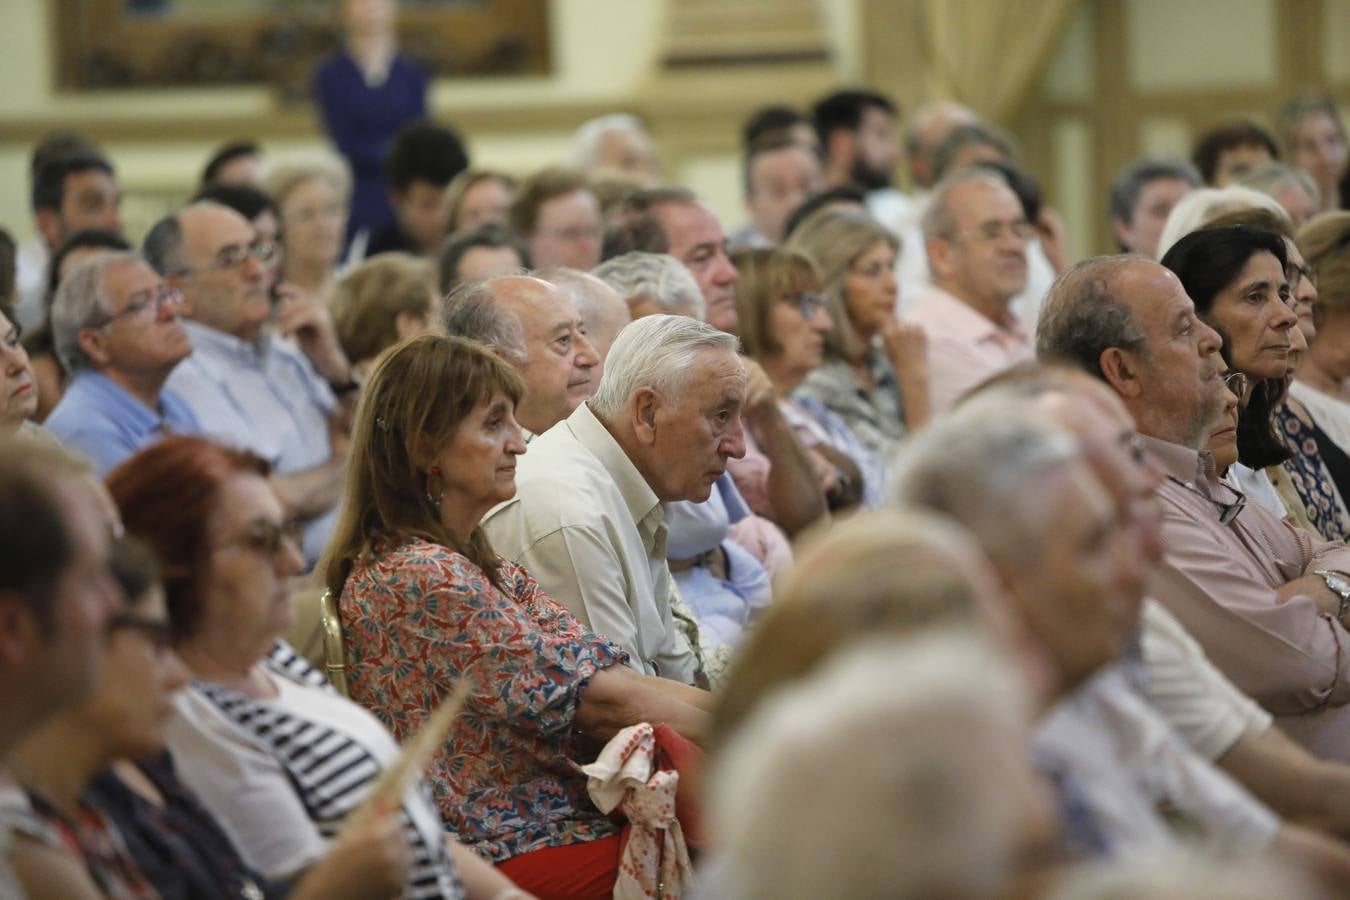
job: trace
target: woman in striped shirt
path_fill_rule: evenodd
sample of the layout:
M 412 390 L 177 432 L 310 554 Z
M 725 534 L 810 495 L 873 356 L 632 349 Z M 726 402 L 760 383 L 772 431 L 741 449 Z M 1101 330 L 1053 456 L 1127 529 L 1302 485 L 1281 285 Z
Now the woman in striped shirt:
M 339 695 L 279 638 L 293 617 L 288 580 L 304 566 L 280 501 L 270 485 L 266 463 L 250 453 L 227 449 L 200 438 L 174 437 L 137 454 L 109 475 L 108 483 L 129 531 L 152 544 L 164 568 L 171 642 L 194 678 L 178 696 L 166 735 L 180 776 L 217 818 L 250 867 L 272 880 L 291 882 L 320 858 L 400 750 L 396 741 L 372 715 Z M 510 881 L 447 835 L 421 781 L 408 788 L 399 811 L 411 859 L 403 898 L 519 897 Z

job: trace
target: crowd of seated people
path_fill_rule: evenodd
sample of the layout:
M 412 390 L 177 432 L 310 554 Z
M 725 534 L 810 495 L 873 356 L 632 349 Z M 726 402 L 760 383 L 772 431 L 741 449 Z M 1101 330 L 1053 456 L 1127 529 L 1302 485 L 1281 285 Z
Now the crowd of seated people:
M 464 135 L 425 116 L 425 84 L 373 3 L 344 11 L 349 50 L 326 63 L 317 86 L 332 157 L 286 157 L 250 140 L 230 141 L 207 159 L 200 182 L 142 235 L 123 232 L 115 161 L 78 132 L 51 133 L 31 153 L 32 241 L 0 240 L 0 898 L 96 898 L 1107 897 L 1342 897 L 1350 880 L 1350 211 L 1340 210 L 1350 154 L 1338 108 L 1323 96 L 1291 100 L 1273 132 L 1239 120 L 1200 135 L 1191 159 L 1144 156 L 1118 174 L 1104 203 L 1119 255 L 1070 260 L 1064 226 L 1003 129 L 950 101 L 907 110 L 869 89 L 756 110 L 742 129 L 743 221 L 728 221 L 658 164 L 659 145 L 636 116 L 604 115 L 578 127 L 568 156 L 529 173 L 470 156 Z

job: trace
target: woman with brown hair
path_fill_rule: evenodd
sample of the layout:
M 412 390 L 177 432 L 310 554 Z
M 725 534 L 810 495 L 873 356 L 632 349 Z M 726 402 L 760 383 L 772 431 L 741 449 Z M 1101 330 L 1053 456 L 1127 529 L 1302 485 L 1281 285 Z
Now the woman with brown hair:
M 339 598 L 351 697 L 377 714 L 401 740 L 412 734 L 457 684 L 469 680 L 469 697 L 429 775 L 445 826 L 539 897 L 608 897 L 613 890 L 620 848 L 619 828 L 593 805 L 574 760 L 586 760 L 623 727 L 641 722 L 666 723 L 688 740 L 702 741 L 710 699 L 704 691 L 632 671 L 622 650 L 582 626 L 524 570 L 495 554 L 478 522 L 492 507 L 514 496 L 516 457 L 526 450 L 513 410 L 524 389 L 516 370 L 481 345 L 456 337 L 427 333 L 397 347 L 381 359 L 366 384 L 354 429 L 343 515 L 321 565 L 329 590 Z
M 930 417 L 930 409 L 926 341 L 921 328 L 898 320 L 895 312 L 898 295 L 895 267 L 899 246 L 894 234 L 864 213 L 824 209 L 808 218 L 793 232 L 786 247 L 803 252 L 818 265 L 831 326 L 825 340 L 823 363 L 808 374 L 796 393 L 813 399 L 837 413 L 869 449 L 886 457 L 907 431 L 924 426 Z
M 388 252 L 366 260 L 340 277 L 334 288 L 331 306 L 337 337 L 347 358 L 351 361 L 354 377 L 363 380 L 379 354 L 400 341 L 419 334 L 433 326 L 437 302 L 433 270 L 430 261 L 399 252 Z
M 881 504 L 884 493 L 886 459 L 864 444 L 841 417 L 818 400 L 796 390 L 822 362 L 825 343 L 832 329 L 816 266 L 808 256 L 797 250 L 774 247 L 740 249 L 731 255 L 738 272 L 736 291 L 739 334 L 745 354 L 759 363 L 774 388 L 782 412 L 804 446 L 818 453 L 835 471 L 825 484 L 826 496 L 832 510 Z

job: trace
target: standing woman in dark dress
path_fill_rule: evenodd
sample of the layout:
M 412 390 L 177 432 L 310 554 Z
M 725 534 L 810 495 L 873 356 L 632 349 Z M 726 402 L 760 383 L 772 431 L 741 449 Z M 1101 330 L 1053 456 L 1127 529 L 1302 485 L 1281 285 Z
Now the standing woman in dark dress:
M 314 91 L 326 132 L 351 169 L 353 186 L 345 243 L 349 245 L 358 233 L 375 234 L 393 223 L 394 216 L 381 175 L 381 165 L 391 139 L 403 124 L 426 117 L 427 77 L 420 67 L 398 51 L 396 26 L 398 10 L 397 0 L 342 0 L 342 22 L 345 36 L 344 47 L 322 64 L 315 78 Z

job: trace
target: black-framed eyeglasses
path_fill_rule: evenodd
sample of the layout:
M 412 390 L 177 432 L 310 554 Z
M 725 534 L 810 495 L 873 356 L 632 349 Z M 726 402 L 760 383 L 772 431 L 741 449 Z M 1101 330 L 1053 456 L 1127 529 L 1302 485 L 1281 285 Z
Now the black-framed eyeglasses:
M 105 328 L 122 318 L 138 318 L 148 321 L 155 319 L 165 306 L 175 310 L 181 308 L 183 301 L 183 293 L 178 289 L 165 287 L 154 293 L 147 291 L 132 295 L 141 299 L 135 299 L 120 311 L 108 317 L 100 327 Z
M 1179 479 L 1169 473 L 1166 477 L 1172 482 L 1205 499 L 1216 506 L 1220 513 L 1218 522 L 1225 527 L 1235 520 L 1245 507 L 1247 500 L 1245 495 L 1238 493 L 1236 501 L 1230 504 L 1223 503 L 1204 493 L 1193 485 Z
M 107 625 L 107 630 L 110 635 L 120 631 L 131 631 L 144 637 L 152 646 L 157 653 L 164 653 L 172 646 L 170 624 L 165 620 L 148 618 L 129 613 L 120 613 L 110 618 Z
M 1301 265 L 1292 263 L 1288 266 L 1290 271 L 1288 278 L 1290 284 L 1291 292 L 1297 289 L 1300 279 L 1306 280 L 1316 289 L 1318 284 L 1317 272 L 1315 268 L 1305 264 Z
M 828 298 L 823 294 L 808 292 L 801 292 L 790 295 L 789 299 L 796 303 L 801 314 L 805 320 L 810 321 L 818 311 L 825 309 L 828 303 Z
M 1239 372 L 1232 372 L 1224 377 L 1223 381 L 1226 388 L 1240 400 L 1244 397 L 1250 381 L 1246 374 Z

